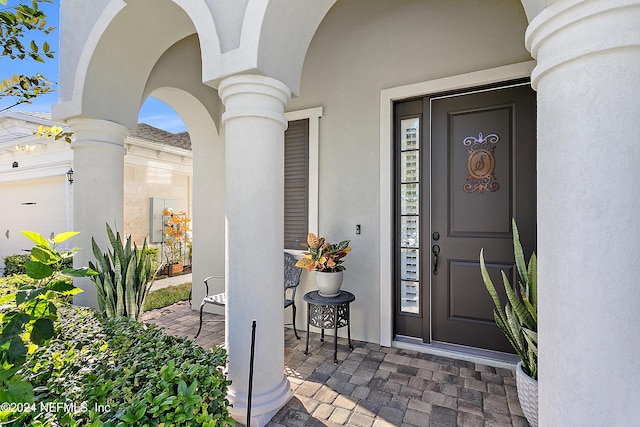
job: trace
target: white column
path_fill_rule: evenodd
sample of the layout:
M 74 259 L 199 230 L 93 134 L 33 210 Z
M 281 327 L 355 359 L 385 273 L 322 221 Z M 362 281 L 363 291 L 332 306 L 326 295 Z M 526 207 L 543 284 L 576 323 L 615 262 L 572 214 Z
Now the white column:
M 126 151 L 124 147 L 124 140 L 128 133 L 128 129 L 120 124 L 103 120 L 84 118 L 75 118 L 66 121 L 74 135 L 72 143 L 74 179 L 73 184 L 73 231 L 80 231 L 79 235 L 74 238 L 73 244 L 81 250 L 74 258 L 74 267 L 87 266 L 90 260 L 95 262 L 91 245 L 92 236 L 103 252 L 107 250 L 108 242 L 105 223 L 122 231 L 123 227 L 124 156 Z M 97 296 L 94 283 L 87 279 L 75 279 L 74 284 L 85 291 L 74 297 L 74 304 L 97 308 Z
M 228 299 L 226 310 L 226 344 L 229 354 L 228 373 L 232 383 L 230 389 L 231 413 L 238 422 L 246 423 L 251 333 L 251 322 L 255 319 L 257 323 L 251 417 L 251 425 L 264 426 L 292 395 L 289 382 L 284 372 L 283 251 L 284 159 L 284 131 L 287 125 L 283 111 L 290 98 L 290 90 L 280 82 L 268 77 L 253 75 L 238 75 L 224 79 L 219 86 L 219 94 L 226 108 L 222 118 L 225 127 L 226 143 L 226 288 Z
M 636 426 L 640 416 L 639 394 L 640 376 L 636 373 L 640 354 L 640 292 L 638 255 L 640 251 L 640 144 L 637 139 L 640 134 L 640 3 L 636 0 L 556 0 L 531 22 L 526 38 L 528 47 L 538 62 L 531 79 L 538 94 L 538 244 L 539 266 L 539 426 Z

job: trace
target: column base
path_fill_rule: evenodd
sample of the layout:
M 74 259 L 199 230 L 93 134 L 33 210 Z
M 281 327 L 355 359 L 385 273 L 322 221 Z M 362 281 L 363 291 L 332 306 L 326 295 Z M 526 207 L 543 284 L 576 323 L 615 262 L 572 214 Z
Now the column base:
M 280 409 L 289 401 L 293 394 L 288 378 L 283 374 L 282 381 L 272 390 L 258 394 L 252 394 L 251 411 L 251 427 L 264 427 Z M 229 408 L 229 412 L 236 422 L 247 425 L 247 406 L 248 394 L 237 392 L 234 390 L 229 390 L 228 398 L 233 406 Z

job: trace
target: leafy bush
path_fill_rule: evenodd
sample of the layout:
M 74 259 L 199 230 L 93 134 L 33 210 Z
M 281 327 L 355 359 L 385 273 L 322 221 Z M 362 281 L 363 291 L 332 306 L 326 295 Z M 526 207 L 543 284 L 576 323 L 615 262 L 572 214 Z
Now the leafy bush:
M 28 358 L 21 374 L 36 387 L 35 412 L 20 412 L 17 426 L 57 425 L 120 426 L 130 425 L 143 426 L 173 425 L 180 426 L 222 426 L 235 424 L 228 412 L 227 388 L 230 383 L 220 369 L 226 362 L 226 351 L 222 348 L 204 350 L 188 340 L 165 335 L 156 325 L 146 325 L 127 318 L 106 319 L 85 308 L 70 306 L 60 308 L 60 324 L 61 334 L 46 347 L 39 349 Z M 58 411 L 41 411 L 40 402 L 62 408 Z
M 31 258 L 30 254 L 15 254 L 13 255 L 9 255 L 4 258 L 4 266 L 5 264 L 3 275 L 5 277 L 11 276 L 15 274 L 19 275 L 26 274 L 26 270 L 25 265 L 26 261 L 30 260 Z M 72 268 L 73 260 L 71 256 L 62 260 L 62 268 Z
M 157 247 L 151 247 L 151 246 L 146 248 L 143 252 L 143 254 L 147 256 L 150 259 L 152 267 L 152 271 L 153 271 L 157 272 L 161 267 L 161 262 L 159 254 L 159 248 Z
M 87 269 L 72 269 L 64 268 L 64 260 L 73 256 L 76 250 L 57 252 L 56 246 L 79 233 L 73 232 L 61 233 L 48 240 L 36 232 L 22 231 L 20 232 L 35 243 L 31 251 L 30 258 L 23 264 L 30 280 L 25 283 L 13 283 L 0 293 L 0 389 L 0 402 L 13 403 L 32 403 L 34 399 L 34 390 L 32 384 L 22 377 L 21 369 L 28 356 L 40 346 L 45 345 L 57 334 L 53 324 L 58 318 L 56 303 L 61 302 L 60 297 L 68 297 L 82 291 L 69 283 L 70 277 L 85 277 L 94 273 Z M 12 418 L 11 412 L 0 407 L 0 422 Z
M 20 286 L 29 284 L 33 285 L 37 282 L 33 279 L 32 279 L 25 274 L 18 274 L 8 277 L 3 277 L 0 281 L 0 297 L 16 292 Z
M 12 255 L 5 256 L 4 261 L 4 269 L 3 276 L 7 277 L 16 274 L 25 274 L 26 270 L 24 265 L 26 261 L 30 259 L 30 255 L 26 254 L 16 254 Z

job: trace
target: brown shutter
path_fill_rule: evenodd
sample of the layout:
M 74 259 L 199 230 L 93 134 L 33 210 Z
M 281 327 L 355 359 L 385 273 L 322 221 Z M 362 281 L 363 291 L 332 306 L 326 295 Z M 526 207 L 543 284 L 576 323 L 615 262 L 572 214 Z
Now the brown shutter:
M 308 148 L 309 130 L 309 119 L 289 121 L 288 128 L 285 132 L 285 139 L 284 214 L 284 247 L 290 249 L 303 249 L 301 244 L 305 242 L 308 230 L 308 188 L 309 152 Z

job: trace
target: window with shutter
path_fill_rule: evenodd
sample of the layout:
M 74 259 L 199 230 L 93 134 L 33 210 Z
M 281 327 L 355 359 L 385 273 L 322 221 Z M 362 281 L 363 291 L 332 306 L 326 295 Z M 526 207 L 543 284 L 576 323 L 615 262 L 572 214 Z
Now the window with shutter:
M 300 120 L 289 121 L 288 128 L 285 133 L 284 217 L 284 249 L 303 249 L 301 245 L 305 242 L 309 228 L 309 118 Z

